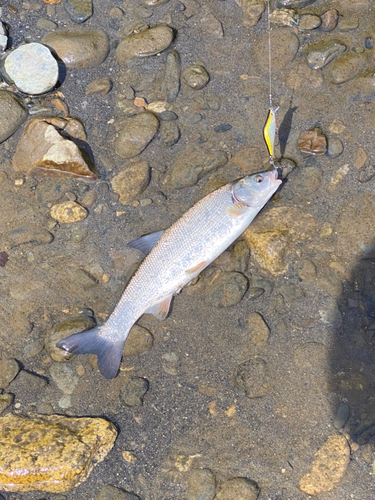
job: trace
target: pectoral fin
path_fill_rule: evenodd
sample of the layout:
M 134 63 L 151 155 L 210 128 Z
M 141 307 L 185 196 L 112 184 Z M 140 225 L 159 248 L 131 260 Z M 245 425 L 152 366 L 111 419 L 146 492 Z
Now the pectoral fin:
M 154 304 L 148 308 L 145 312 L 147 314 L 152 314 L 157 318 L 161 320 L 165 319 L 168 315 L 172 299 L 173 296 L 169 296 L 159 302 Z
M 244 214 L 249 207 L 243 203 L 239 202 L 237 202 L 227 208 L 227 212 L 234 217 L 238 217 Z
M 151 251 L 162 235 L 164 231 L 156 231 L 158 232 L 151 233 L 140 237 L 132 241 L 127 244 L 128 247 L 136 249 L 140 251 L 146 255 Z

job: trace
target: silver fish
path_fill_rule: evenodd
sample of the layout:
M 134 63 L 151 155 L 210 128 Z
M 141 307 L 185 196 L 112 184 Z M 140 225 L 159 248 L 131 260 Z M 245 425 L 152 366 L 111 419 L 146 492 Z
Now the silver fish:
M 108 379 L 114 378 L 118 372 L 124 343 L 132 326 L 145 313 L 150 313 L 163 320 L 168 314 L 173 295 L 177 293 L 213 261 L 240 236 L 279 187 L 278 172 L 274 170 L 246 177 L 224 186 L 209 194 L 192 207 L 168 229 L 144 236 L 127 245 L 148 254 L 126 288 L 118 304 L 105 324 L 66 338 L 58 342 L 55 346 L 75 354 L 97 354 L 99 371 Z

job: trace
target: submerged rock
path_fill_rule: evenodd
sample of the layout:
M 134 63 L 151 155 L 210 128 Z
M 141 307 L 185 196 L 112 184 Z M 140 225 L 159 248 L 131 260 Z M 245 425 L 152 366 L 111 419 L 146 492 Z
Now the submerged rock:
M 166 49 L 172 43 L 174 36 L 174 31 L 169 25 L 161 24 L 135 34 L 124 37 L 120 42 L 116 50 L 116 58 L 119 65 L 124 65 L 133 59 L 143 57 L 154 55 Z
M 267 363 L 261 358 L 256 356 L 239 365 L 235 375 L 235 380 L 238 386 L 242 388 L 246 393 L 247 397 L 251 399 L 263 397 L 272 391 L 273 385 L 272 377 L 268 370 Z
M 219 491 L 214 500 L 256 500 L 259 494 L 259 490 L 258 486 L 255 482 L 243 477 L 239 477 L 237 478 L 232 478 L 225 482 L 220 486 Z
M 220 307 L 230 307 L 239 303 L 246 292 L 248 288 L 248 280 L 244 275 L 238 272 L 218 272 L 210 282 L 207 291 L 206 300 L 209 305 Z
M 320 69 L 324 67 L 347 50 L 346 45 L 337 40 L 333 39 L 328 41 L 325 40 L 322 42 L 308 46 L 306 53 L 307 62 L 312 69 Z
M 8 42 L 7 30 L 4 24 L 0 21 L 0 52 L 4 52 L 6 50 Z
M 299 486 L 301 490 L 309 495 L 319 495 L 332 490 L 341 479 L 345 472 L 350 462 L 350 448 L 346 438 L 342 435 L 330 435 L 323 446 L 316 454 L 314 459 L 311 473 L 307 474 L 301 478 Z
M 85 89 L 85 94 L 87 95 L 96 94 L 105 95 L 109 93 L 112 88 L 112 82 L 109 77 L 105 77 L 98 79 L 94 80 L 87 85 Z
M 310 154 L 315 155 L 324 155 L 327 151 L 327 139 L 320 128 L 315 127 L 310 130 L 301 132 L 299 136 L 298 143 L 298 148 L 301 152 Z
M 265 9 L 266 4 L 266 0 L 241 0 L 241 4 L 245 18 L 243 23 L 245 27 L 252 27 L 256 25 L 260 19 Z
M 110 49 L 108 36 L 104 31 L 98 30 L 90 30 L 70 31 L 60 30 L 48 34 L 43 37 L 41 41 L 53 49 L 66 66 L 71 68 L 84 67 L 89 68 L 99 66 L 107 57 Z
M 68 201 L 60 204 L 55 205 L 51 208 L 50 213 L 51 217 L 61 223 L 72 223 L 80 221 L 87 217 L 88 213 L 86 209 L 77 203 L 73 201 Z
M 47 244 L 51 242 L 54 238 L 52 234 L 46 229 L 40 226 L 33 224 L 26 225 L 18 226 L 17 227 L 5 233 L 4 238 L 7 245 L 11 248 L 13 248 L 23 244 L 31 243 L 40 244 Z
M 165 96 L 166 102 L 174 102 L 176 99 L 179 92 L 180 86 L 180 78 L 181 68 L 180 57 L 177 51 L 171 51 L 167 56 L 164 77 L 162 82 L 161 89 Z
M 82 177 L 89 179 L 94 179 L 97 177 L 93 170 L 91 162 L 87 154 L 83 151 L 72 141 L 64 137 L 60 134 L 55 126 L 50 123 L 54 119 L 44 118 L 35 118 L 28 122 L 18 143 L 13 159 L 13 166 L 15 170 L 30 174 L 31 173 L 36 173 Z M 77 135 L 82 139 L 82 132 L 78 126 L 74 123 L 64 127 L 64 131 L 70 131 Z M 67 121 L 62 119 L 63 125 L 67 125 Z
M 195 65 L 186 69 L 183 74 L 183 79 L 186 84 L 192 88 L 196 90 L 200 90 L 206 86 L 210 79 L 209 75 L 207 71 L 203 66 L 199 65 Z
M 336 60 L 331 67 L 330 72 L 330 80 L 332 83 L 339 84 L 347 82 L 359 76 L 367 70 L 370 62 L 370 58 L 366 53 L 362 54 L 359 54 L 355 52 L 348 52 Z
M 5 90 L 0 90 L 0 144 L 11 136 L 27 118 L 28 114 L 25 104 L 21 98 L 12 92 L 9 92 Z
M 112 448 L 118 433 L 113 424 L 101 418 L 70 418 L 60 415 L 21 415 L 9 414 L 0 419 L 0 488 L 6 491 L 46 491 L 56 493 L 66 491 L 85 481 L 91 472 L 94 465 L 103 460 Z
M 108 485 L 101 488 L 95 500 L 141 500 L 140 497 L 134 494 L 112 486 Z
M 53 88 L 57 83 L 59 74 L 58 65 L 49 48 L 42 44 L 38 43 L 30 43 L 20 46 L 10 53 L 7 57 L 4 64 L 4 69 L 7 75 L 15 84 L 20 91 L 29 94 L 41 94 L 47 92 Z
M 149 383 L 147 379 L 140 377 L 132 377 L 128 383 L 121 391 L 120 396 L 120 400 L 123 405 L 130 407 L 139 407 L 143 405 L 143 400 L 145 395 L 149 388 Z
M 125 128 L 119 132 L 115 142 L 115 152 L 122 158 L 132 158 L 140 154 L 149 144 L 157 133 L 159 125 L 159 120 L 153 113 L 147 112 L 141 112 L 129 120 Z
M 15 359 L 11 358 L 0 358 L 0 389 L 6 389 L 8 386 L 17 375 L 20 369 L 20 367 L 18 363 Z
M 191 471 L 188 478 L 187 493 L 187 500 L 213 500 L 215 496 L 215 478 L 213 473 L 208 469 L 200 469 Z
M 124 205 L 130 205 L 146 188 L 150 180 L 150 169 L 147 162 L 142 161 L 134 164 L 130 164 L 119 174 L 112 179 L 112 187 L 115 193 L 119 194 L 120 202 Z
M 93 9 L 92 0 L 65 0 L 64 4 L 65 8 L 69 15 L 72 21 L 78 23 L 82 23 L 91 17 L 93 13 Z
M 321 18 L 322 23 L 320 27 L 321 31 L 328 32 L 332 31 L 337 25 L 339 17 L 339 12 L 335 9 L 329 9 L 320 16 Z

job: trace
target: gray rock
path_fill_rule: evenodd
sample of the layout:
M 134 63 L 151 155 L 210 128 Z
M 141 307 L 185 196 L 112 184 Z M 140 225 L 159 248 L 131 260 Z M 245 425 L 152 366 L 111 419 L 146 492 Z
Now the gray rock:
M 146 188 L 150 180 L 150 169 L 147 162 L 139 162 L 135 164 L 130 164 L 119 174 L 112 179 L 112 187 L 115 193 L 119 195 L 120 202 L 124 205 L 130 205 Z
M 14 93 L 4 90 L 0 90 L 0 144 L 10 137 L 26 119 L 28 114 L 26 107 L 23 102 L 23 100 Z
M 158 131 L 159 121 L 155 115 L 149 112 L 142 112 L 130 119 L 124 130 L 120 131 L 115 141 L 115 150 L 118 155 L 123 158 L 132 158 L 140 154 L 152 140 Z
M 183 80 L 187 85 L 196 90 L 199 90 L 203 88 L 209 83 L 210 77 L 207 71 L 203 66 L 199 65 L 195 65 L 188 68 L 184 71 L 182 76 Z
M 52 55 L 48 47 L 39 43 L 28 43 L 18 47 L 8 55 L 5 61 L 4 66 L 5 71 L 9 78 L 14 82 L 18 89 L 27 94 L 41 94 L 47 92 L 53 88 L 57 83 L 59 74 L 57 61 Z
M 258 346 L 263 346 L 267 344 L 270 334 L 270 330 L 268 326 L 261 315 L 257 312 L 249 313 L 248 320 L 248 326 L 250 333 L 251 339 L 254 344 Z
M 277 0 L 276 6 L 281 9 L 284 8 L 296 9 L 300 9 L 315 3 L 316 0 Z
M 40 394 L 40 392 L 44 390 L 48 386 L 47 382 L 44 378 L 32 373 L 22 370 L 21 370 L 18 375 L 16 379 L 11 383 L 10 387 L 12 391 L 16 394 L 23 388 L 27 387 L 27 390 L 35 394 Z
M 27 225 L 25 226 L 19 226 L 7 232 L 4 237 L 5 240 L 10 247 L 13 248 L 22 244 L 32 243 L 37 244 L 46 244 L 50 243 L 53 239 L 53 235 L 47 230 L 41 227 L 32 225 Z
M 342 141 L 339 138 L 332 136 L 328 138 L 328 148 L 327 152 L 328 156 L 332 159 L 339 157 L 343 152 L 344 148 Z
M 217 278 L 210 285 L 207 291 L 206 301 L 209 305 L 219 307 L 230 307 L 239 303 L 246 292 L 248 288 L 248 280 L 243 274 L 236 272 L 224 272 L 219 274 Z
M 176 353 L 172 352 L 173 353 L 167 353 L 162 356 L 162 361 L 163 359 L 162 366 L 163 370 L 170 375 L 175 376 L 177 375 L 178 371 L 178 367 L 179 359 Z
M 188 146 L 177 158 L 168 171 L 165 181 L 171 188 L 178 189 L 191 186 L 195 184 L 205 175 L 216 170 L 227 163 L 228 159 L 226 154 L 224 151 L 216 150 L 207 150 L 194 146 Z
M 180 137 L 180 130 L 176 122 L 162 122 L 160 125 L 160 129 L 158 138 L 162 146 L 166 148 L 170 148 L 177 143 Z
M 137 377 L 132 377 L 128 384 L 122 389 L 120 395 L 120 399 L 121 403 L 129 407 L 138 407 L 143 405 L 143 399 L 145 395 L 149 388 L 149 382 L 145 378 Z
M 149 7 L 156 7 L 164 4 L 168 2 L 170 0 L 141 0 L 142 4 Z
M 335 417 L 333 422 L 333 426 L 338 430 L 341 430 L 345 425 L 349 417 L 349 410 L 350 412 L 349 405 L 346 403 L 340 403 Z
M 300 285 L 296 284 L 291 284 L 291 283 L 287 285 L 281 285 L 278 290 L 282 296 L 284 300 L 288 305 L 296 301 L 302 300 L 305 296 L 304 290 L 303 289 Z
M 359 182 L 364 183 L 365 183 L 371 180 L 375 175 L 375 166 L 373 165 L 367 165 L 369 166 L 363 168 L 359 173 L 358 178 Z
M 0 394 L 0 414 L 6 410 L 13 402 L 14 400 L 14 395 L 9 393 L 3 393 L 5 394 Z M 0 499 L 1 500 L 1 496 Z
M 303 14 L 298 17 L 298 29 L 301 31 L 312 30 L 318 28 L 321 24 L 321 20 L 319 16 L 311 14 Z
M 20 369 L 19 365 L 15 359 L 11 358 L 0 358 L 0 388 L 4 389 L 7 388 L 10 383 L 17 375 Z
M 58 387 L 63 393 L 67 395 L 71 395 L 78 383 L 79 379 L 78 375 L 73 370 L 69 365 L 54 362 L 51 366 L 49 370 L 51 376 L 54 381 Z
M 173 121 L 178 119 L 178 116 L 172 111 L 164 111 L 158 114 L 159 118 L 163 121 Z
M 331 40 L 329 41 L 324 41 L 317 44 L 312 45 L 308 46 L 306 53 L 307 62 L 312 69 L 320 69 L 326 66 L 326 65 L 346 51 L 347 47 L 344 44 L 337 40 Z
M 259 494 L 259 490 L 258 486 L 255 482 L 248 479 L 240 477 L 241 478 L 233 478 L 227 481 L 220 486 L 219 491 L 216 496 L 214 500 L 256 500 Z
M 0 52 L 1 52 L 5 51 L 7 47 L 8 41 L 7 31 L 5 26 L 0 20 Z
M 78 23 L 82 23 L 92 16 L 93 12 L 93 7 L 92 0 L 65 0 L 64 6 L 70 17 L 72 21 Z
M 353 52 L 348 52 L 339 58 L 335 60 L 333 64 L 330 69 L 330 80 L 332 83 L 339 84 L 347 82 L 357 77 L 368 68 L 368 66 L 371 62 L 367 54 L 368 53 L 360 54 Z
M 215 478 L 212 472 L 208 469 L 202 469 L 200 470 L 195 470 L 191 471 L 188 478 L 187 491 L 187 500 L 213 500 L 215 493 Z
M 66 66 L 71 68 L 84 67 L 89 68 L 99 66 L 107 57 L 110 49 L 108 36 L 104 31 L 98 30 L 89 30 L 71 31 L 59 30 L 44 36 L 41 41 L 53 49 Z
M 146 329 L 136 324 L 131 328 L 128 337 L 124 345 L 122 355 L 123 357 L 132 356 L 139 356 L 146 353 L 152 349 L 154 339 L 152 334 Z
M 174 31 L 170 26 L 162 24 L 140 32 L 134 35 L 130 35 L 123 38 L 120 42 L 116 50 L 116 58 L 119 65 L 124 65 L 133 59 L 154 55 L 166 49 L 172 43 L 174 36 Z
M 312 261 L 308 259 L 303 259 L 305 260 L 301 260 L 298 264 L 298 275 L 301 279 L 303 281 L 307 281 L 315 279 L 317 274 L 317 270 L 316 265 Z
M 115 487 L 107 485 L 102 488 L 101 489 L 96 497 L 96 500 L 141 500 L 140 497 L 132 493 L 130 493 Z
M 85 90 L 85 94 L 87 95 L 96 94 L 105 95 L 109 93 L 112 88 L 112 81 L 107 77 L 102 77 L 104 78 L 97 79 L 91 82 L 86 86 Z
M 167 102 L 174 102 L 176 99 L 179 92 L 180 86 L 180 78 L 181 68 L 180 57 L 177 51 L 171 51 L 167 56 L 164 77 L 162 82 L 161 89 L 164 95 Z
M 36 24 L 37 28 L 41 29 L 42 30 L 51 31 L 57 28 L 57 24 L 50 20 L 42 18 L 39 18 Z

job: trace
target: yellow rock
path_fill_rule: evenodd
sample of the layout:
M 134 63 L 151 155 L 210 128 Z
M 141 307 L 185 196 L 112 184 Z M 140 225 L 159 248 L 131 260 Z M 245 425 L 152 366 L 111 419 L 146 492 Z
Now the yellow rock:
M 57 205 L 54 205 L 51 209 L 50 213 L 51 217 L 55 219 L 61 223 L 71 223 L 80 221 L 86 218 L 87 214 L 87 210 L 83 207 L 77 203 L 73 201 L 68 201 Z
M 317 224 L 314 216 L 307 214 L 301 210 L 296 208 L 282 207 L 276 207 L 269 210 L 257 218 L 244 233 L 244 239 L 250 245 L 251 251 L 251 255 L 254 259 L 262 268 L 275 275 L 285 272 L 287 267 L 286 258 L 294 249 L 297 242 L 311 237 L 316 230 Z
M 25 415 L 9 414 L 0 419 L 0 490 L 11 491 L 37 491 L 60 492 L 66 491 L 86 480 L 92 469 L 93 465 L 103 460 L 112 448 L 117 435 L 117 431 L 112 423 L 100 418 L 70 418 L 60 415 Z
M 312 472 L 302 477 L 299 486 L 301 490 L 309 495 L 318 495 L 332 490 L 342 477 L 348 467 L 350 459 L 350 449 L 347 441 L 343 435 L 333 435 L 328 437 L 327 441 L 320 450 L 316 453 L 313 465 Z

